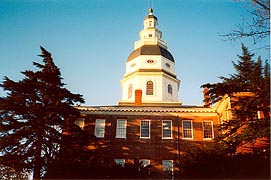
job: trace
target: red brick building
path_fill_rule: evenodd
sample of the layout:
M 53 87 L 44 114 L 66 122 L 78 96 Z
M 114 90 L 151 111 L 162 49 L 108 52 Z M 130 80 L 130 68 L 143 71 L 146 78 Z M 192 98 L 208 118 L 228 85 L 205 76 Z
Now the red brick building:
M 136 158 L 145 165 L 151 165 L 152 171 L 161 172 L 170 170 L 174 175 L 174 163 L 191 144 L 199 143 L 200 144 L 211 141 L 216 135 L 216 128 L 223 120 L 228 119 L 230 115 L 227 110 L 231 107 L 228 97 L 211 108 L 207 105 L 197 106 L 184 106 L 178 99 L 178 93 L 180 82 L 175 73 L 175 61 L 171 53 L 167 50 L 167 46 L 166 42 L 162 40 L 162 32 L 157 29 L 158 19 L 153 15 L 153 11 L 150 7 L 148 14 L 144 20 L 144 28 L 140 33 L 140 40 L 135 42 L 135 47 L 133 52 L 128 56 L 126 64 L 126 72 L 123 79 L 121 80 L 123 93 L 122 98 L 116 106 L 110 106 L 78 107 L 83 117 L 77 122 L 80 126 L 95 136 L 97 139 L 89 144 L 88 148 L 99 155 L 112 158 L 116 163 L 121 164 L 132 161 Z
M 84 121 L 81 121 L 83 128 L 92 133 L 98 138 L 87 147 L 98 155 L 103 155 L 115 159 L 117 163 L 131 162 L 136 158 L 145 163 L 151 165 L 153 171 L 162 171 L 169 167 L 173 169 L 174 162 L 190 144 L 206 142 L 212 140 L 216 134 L 215 130 L 218 123 L 220 123 L 220 115 L 212 108 L 186 106 L 174 107 L 168 107 L 136 106 L 132 107 L 110 106 L 105 106 L 101 107 L 79 107 L 83 116 Z

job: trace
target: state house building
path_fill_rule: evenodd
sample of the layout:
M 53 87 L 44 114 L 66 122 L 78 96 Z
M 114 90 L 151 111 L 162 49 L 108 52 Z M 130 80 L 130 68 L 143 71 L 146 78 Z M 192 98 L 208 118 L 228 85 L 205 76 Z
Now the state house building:
M 95 140 L 89 144 L 88 148 L 99 155 L 114 159 L 116 163 L 124 165 L 127 162 L 132 161 L 136 158 L 145 165 L 151 165 L 152 171 L 162 172 L 170 170 L 173 174 L 175 168 L 174 163 L 191 144 L 200 144 L 211 141 L 216 135 L 216 127 L 230 116 L 227 110 L 230 109 L 230 100 L 226 98 L 212 107 L 207 105 L 199 106 L 189 106 L 183 105 L 178 99 L 178 92 L 181 81 L 177 77 L 175 71 L 175 60 L 173 56 L 167 48 L 167 43 L 162 40 L 162 33 L 157 27 L 158 23 L 158 19 L 153 13 L 153 9 L 150 8 L 147 15 L 144 20 L 144 27 L 139 34 L 140 39 L 134 43 L 134 49 L 127 58 L 126 65 L 126 71 L 121 81 L 122 91 L 122 98 L 116 106 L 79 106 L 78 108 L 81 112 L 82 118 L 78 122 L 79 126 L 83 128 L 95 136 Z

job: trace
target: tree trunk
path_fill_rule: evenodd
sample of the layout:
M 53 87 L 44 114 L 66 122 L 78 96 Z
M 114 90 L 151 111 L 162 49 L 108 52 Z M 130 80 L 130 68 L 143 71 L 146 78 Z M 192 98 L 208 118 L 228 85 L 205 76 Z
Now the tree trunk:
M 34 159 L 34 167 L 33 171 L 34 171 L 33 175 L 33 179 L 38 180 L 36 179 L 41 179 L 41 169 L 42 165 L 41 160 L 42 162 L 41 153 L 42 149 L 41 148 L 41 144 L 39 141 L 37 144 L 37 149 Z

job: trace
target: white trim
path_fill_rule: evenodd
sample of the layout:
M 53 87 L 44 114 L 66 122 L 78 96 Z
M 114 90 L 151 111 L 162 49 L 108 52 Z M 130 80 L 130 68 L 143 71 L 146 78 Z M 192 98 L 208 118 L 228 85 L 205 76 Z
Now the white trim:
M 149 165 L 150 165 L 150 160 L 148 159 L 140 159 L 139 162 L 141 163 L 142 162 L 143 167 L 145 167 Z M 147 163 L 144 163 L 145 162 Z
M 172 130 L 172 120 L 162 120 L 162 139 L 173 139 Z M 164 129 L 163 125 L 165 121 L 170 121 L 170 127 L 171 125 L 170 130 L 170 137 L 164 137 Z
M 150 121 L 151 120 L 147 120 L 143 119 L 144 120 L 140 120 L 140 138 L 143 139 L 150 139 L 151 126 Z M 149 127 L 149 132 L 148 137 L 142 137 L 141 135 L 142 121 L 148 121 Z
M 126 114 L 131 113 L 131 112 L 136 114 L 147 113 L 147 114 L 154 113 L 158 113 L 164 116 L 165 114 L 174 116 L 177 115 L 181 115 L 178 113 L 184 113 L 183 116 L 190 116 L 192 115 L 188 113 L 198 113 L 196 117 L 202 116 L 206 117 L 208 112 L 208 116 L 218 117 L 216 111 L 212 108 L 205 108 L 201 106 L 196 106 L 191 108 L 189 107 L 185 108 L 175 107 L 164 107 L 162 108 L 158 106 L 156 107 L 146 107 L 148 106 L 142 107 L 144 106 L 138 107 L 117 106 L 80 106 L 78 107 L 74 107 L 81 111 L 81 113 L 88 114 L 99 114 L 97 113 L 106 114 Z M 182 102 L 171 102 L 172 104 L 180 106 Z M 169 102 L 159 102 L 159 104 L 166 104 Z M 122 102 L 131 102 L 129 101 L 119 101 Z M 155 103 L 154 100 L 153 103 Z M 159 114 L 154 114 L 157 115 Z
M 192 120 L 183 120 L 182 123 L 182 139 L 189 140 L 190 140 L 194 139 L 193 132 L 193 124 Z M 184 136 L 184 122 L 190 122 L 191 124 L 191 133 L 192 137 L 191 138 L 185 137 Z

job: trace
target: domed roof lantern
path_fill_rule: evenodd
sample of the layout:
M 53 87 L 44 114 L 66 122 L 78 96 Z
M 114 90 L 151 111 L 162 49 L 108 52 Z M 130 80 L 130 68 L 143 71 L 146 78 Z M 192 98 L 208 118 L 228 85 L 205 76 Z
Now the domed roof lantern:
M 180 81 L 177 77 L 175 70 L 175 63 L 174 58 L 171 53 L 167 49 L 167 43 L 162 40 L 162 32 L 157 28 L 158 24 L 158 19 L 153 13 L 153 8 L 150 6 L 143 22 L 144 27 L 139 34 L 139 40 L 135 42 L 134 49 L 130 54 L 127 59 L 126 64 L 126 70 L 124 77 L 121 81 L 122 89 L 122 99 L 119 103 L 119 105 L 138 105 L 137 101 L 139 96 L 140 98 L 140 105 L 153 106 L 178 106 L 182 103 L 178 99 L 178 92 Z M 151 89 L 151 94 L 148 90 L 150 85 Z M 142 93 L 137 97 L 139 91 Z M 151 85 L 147 83 L 150 81 Z
M 158 20 L 156 16 L 153 15 L 153 8 L 149 8 L 148 13 L 149 14 L 145 17 L 145 21 L 147 19 L 155 19 L 157 21 Z

